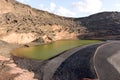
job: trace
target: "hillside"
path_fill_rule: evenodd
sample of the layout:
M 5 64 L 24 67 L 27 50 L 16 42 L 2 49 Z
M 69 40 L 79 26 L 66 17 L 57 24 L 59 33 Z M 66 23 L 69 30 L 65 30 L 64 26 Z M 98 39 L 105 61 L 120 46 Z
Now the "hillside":
M 120 13 L 118 12 L 105 12 L 92 15 L 88 17 L 80 18 L 69 18 L 56 15 L 49 13 L 45 11 L 38 10 L 30 7 L 31 6 L 25 5 L 14 0 L 0 0 L 0 40 L 2 40 L 11 43 L 16 43 L 23 44 L 36 41 L 41 42 L 47 43 L 48 42 L 64 39 L 77 39 L 75 38 L 84 39 L 106 39 L 110 38 L 111 39 L 115 39 L 115 38 L 119 39 L 120 29 Z M 108 37 L 105 36 L 110 36 Z
M 33 8 L 28 5 L 23 4 L 18 2 L 14 0 L 0 0 L 0 53 L 0 80 L 40 80 L 42 79 L 47 80 L 45 79 L 50 77 L 43 78 L 47 75 L 53 77 L 54 80 L 64 78 L 68 78 L 69 79 L 71 76 L 73 80 L 96 80 L 98 79 L 87 79 L 90 78 L 86 76 L 94 76 L 91 78 L 96 78 L 96 74 L 94 74 L 94 70 L 91 75 L 92 64 L 93 66 L 92 59 L 93 55 L 95 52 L 98 46 L 104 44 L 102 43 L 88 46 L 84 47 L 76 48 L 69 50 L 65 51 L 62 53 L 50 59 L 46 60 L 31 59 L 18 57 L 12 54 L 12 50 L 23 47 L 27 47 L 35 45 L 37 45 L 40 43 L 46 43 L 58 40 L 67 39 L 100 39 L 104 40 L 111 39 L 120 39 L 120 12 L 104 12 L 91 15 L 87 17 L 77 18 L 69 18 L 61 16 L 56 15 L 48 12 L 36 9 Z M 45 50 L 49 52 L 50 52 L 51 48 L 47 50 L 47 46 L 44 46 Z M 82 79 L 79 78 L 79 74 L 83 73 L 85 76 L 82 75 Z M 67 76 L 61 75 L 61 73 L 66 75 L 67 73 Z M 18 43 L 16 44 L 8 44 L 10 43 Z M 33 50 L 37 50 L 34 48 L 30 49 Z M 30 53 L 25 51 L 25 52 L 29 54 Z M 35 51 L 35 55 L 38 56 L 36 53 Z M 32 44 L 27 44 L 27 43 L 31 43 Z M 67 44 L 71 44 L 70 42 Z M 55 49 L 57 46 L 56 44 Z M 41 52 L 43 51 L 38 51 Z
M 120 12 L 101 12 L 103 13 L 99 13 L 92 15 L 91 15 L 88 17 L 75 19 L 76 22 L 81 25 L 86 27 L 89 32 L 91 33 L 91 36 L 98 38 L 109 39 L 120 39 Z M 91 38 L 89 37 L 90 35 L 87 35 L 86 38 Z
M 78 28 L 82 29 L 81 32 L 81 33 L 85 31 L 86 31 L 84 27 L 82 27 L 79 25 L 77 25 L 76 24 L 73 20 L 68 18 L 62 17 L 43 11 L 31 8 L 30 6 L 21 4 L 22 3 L 17 2 L 14 0 L 1 0 L 0 3 L 1 6 L 0 7 L 1 8 L 0 11 L 0 29 L 3 31 L 0 33 L 1 37 L 1 41 L 2 40 L 12 43 L 28 43 L 32 41 L 38 40 L 46 42 L 50 42 L 52 39 L 52 41 L 56 40 L 63 39 L 75 38 L 76 36 L 77 30 L 77 26 L 78 26 Z M 15 39 L 12 38 L 15 37 Z M 2 6 L 3 5 L 5 6 Z M 74 27 L 76 28 L 73 28 Z

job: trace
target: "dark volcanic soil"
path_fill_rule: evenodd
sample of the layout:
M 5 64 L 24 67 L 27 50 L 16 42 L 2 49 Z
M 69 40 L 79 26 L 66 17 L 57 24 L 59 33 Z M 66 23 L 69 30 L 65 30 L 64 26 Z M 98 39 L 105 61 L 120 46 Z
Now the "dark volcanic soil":
M 52 80 L 79 80 L 83 78 L 84 78 L 96 79 L 97 77 L 93 68 L 93 63 L 92 58 L 96 50 L 96 49 L 100 44 L 99 45 L 95 45 L 87 47 L 83 49 L 82 49 L 75 53 L 64 61 L 59 67 L 55 73 Z M 86 80 L 84 79 L 82 79 L 84 80 Z M 86 79 L 87 80 L 89 79 Z

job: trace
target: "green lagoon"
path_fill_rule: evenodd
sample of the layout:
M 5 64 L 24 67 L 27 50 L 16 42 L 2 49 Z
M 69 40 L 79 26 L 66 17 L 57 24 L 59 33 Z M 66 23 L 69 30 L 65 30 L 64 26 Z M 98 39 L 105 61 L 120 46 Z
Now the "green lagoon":
M 26 47 L 15 49 L 12 53 L 14 56 L 26 58 L 34 59 L 38 59 L 45 60 L 55 56 L 66 50 L 79 46 L 81 46 L 85 45 L 100 42 L 97 40 L 62 40 L 60 41 L 56 41 L 51 43 L 39 45 L 39 46 Z

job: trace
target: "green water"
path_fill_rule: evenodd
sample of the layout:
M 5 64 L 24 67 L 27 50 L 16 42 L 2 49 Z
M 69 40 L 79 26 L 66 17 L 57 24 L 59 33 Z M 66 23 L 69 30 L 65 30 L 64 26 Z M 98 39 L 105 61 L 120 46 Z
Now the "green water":
M 55 56 L 56 55 L 57 55 L 62 52 L 69 49 L 79 46 L 90 44 L 98 42 L 98 40 L 61 40 L 63 41 L 58 41 L 47 44 L 43 44 L 38 46 L 29 47 L 19 48 L 13 51 L 12 54 L 15 56 L 27 58 L 36 59 L 40 59 L 45 60 Z

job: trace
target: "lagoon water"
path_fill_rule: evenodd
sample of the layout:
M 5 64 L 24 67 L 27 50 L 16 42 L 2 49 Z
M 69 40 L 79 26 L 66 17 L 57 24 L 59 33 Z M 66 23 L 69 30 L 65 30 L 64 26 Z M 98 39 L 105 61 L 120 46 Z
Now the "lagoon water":
M 98 42 L 97 40 L 62 40 L 60 41 L 56 41 L 51 43 L 39 45 L 39 46 L 26 47 L 15 49 L 12 53 L 14 56 L 28 58 L 34 59 L 38 59 L 45 60 L 55 56 L 59 54 L 60 53 L 61 53 L 66 50 L 79 46 L 85 45 L 93 43 Z

